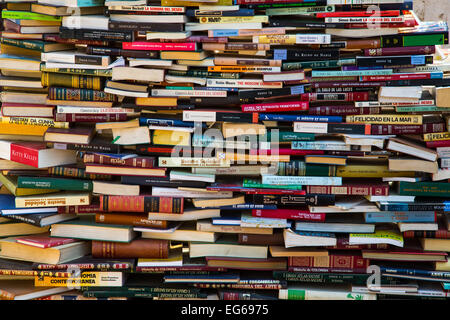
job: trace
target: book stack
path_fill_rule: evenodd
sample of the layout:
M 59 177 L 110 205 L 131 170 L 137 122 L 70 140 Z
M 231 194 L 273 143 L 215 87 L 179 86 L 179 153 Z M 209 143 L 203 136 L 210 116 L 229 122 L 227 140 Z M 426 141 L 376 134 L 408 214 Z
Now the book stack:
M 166 0 L 39 0 L 35 1 L 7 1 L 2 13 L 0 153 L 0 299 L 130 299 L 317 300 L 446 299 L 449 291 L 450 211 L 450 79 L 450 54 L 443 46 L 449 43 L 447 23 L 422 21 L 414 14 L 412 1 L 332 0 L 226 0 L 204 1 Z

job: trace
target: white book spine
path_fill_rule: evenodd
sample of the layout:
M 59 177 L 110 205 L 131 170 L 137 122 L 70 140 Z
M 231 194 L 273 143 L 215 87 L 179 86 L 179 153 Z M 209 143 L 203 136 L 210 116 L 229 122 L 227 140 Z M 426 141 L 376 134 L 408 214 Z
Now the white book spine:
M 87 114 L 91 113 L 96 114 L 101 114 L 120 113 L 130 113 L 134 112 L 133 109 L 117 108 L 103 108 L 87 107 L 65 106 L 57 106 L 57 113 L 76 113 Z
M 315 34 L 317 35 L 311 34 L 296 34 L 296 43 L 299 44 L 330 44 L 331 42 L 331 35 L 327 34 Z
M 189 97 L 227 97 L 227 91 L 217 90 L 179 90 L 159 89 L 151 89 L 151 96 L 174 97 L 182 96 Z
M 294 122 L 294 132 L 307 133 L 327 133 L 328 131 L 328 124 L 326 123 L 306 122 Z

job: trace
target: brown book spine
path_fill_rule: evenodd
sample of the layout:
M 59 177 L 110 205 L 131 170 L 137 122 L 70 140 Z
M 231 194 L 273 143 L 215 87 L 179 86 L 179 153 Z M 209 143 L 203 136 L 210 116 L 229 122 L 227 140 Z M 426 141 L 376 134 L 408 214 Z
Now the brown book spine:
M 349 40 L 345 41 L 346 47 L 346 49 L 376 49 L 381 47 L 381 41 L 380 37 L 376 37 L 378 38 L 369 39 L 357 40 Z
M 392 135 L 417 134 L 432 133 L 441 132 L 445 131 L 445 123 L 428 123 L 420 125 L 371 125 L 371 134 L 376 135 Z
M 127 159 L 122 159 L 114 158 L 98 154 L 85 154 L 83 158 L 84 163 L 93 163 L 111 165 L 120 166 L 124 166 L 142 168 L 155 168 L 156 162 L 156 157 L 138 157 Z
M 227 268 L 220 267 L 198 266 L 184 266 L 182 267 L 136 267 L 136 272 L 149 273 L 158 273 L 172 271 L 191 272 L 195 271 L 202 272 L 207 271 L 222 272 L 226 272 Z
M 390 246 L 387 244 L 375 244 L 355 245 L 350 245 L 349 242 L 349 238 L 347 237 L 338 237 L 337 240 L 337 244 L 334 246 L 327 246 L 326 249 L 333 250 L 331 249 L 342 250 L 354 250 L 373 249 L 375 250 L 380 249 L 388 249 Z
M 168 258 L 169 252 L 169 240 L 145 239 L 137 239 L 129 243 L 110 242 L 102 241 L 92 241 L 92 256 L 95 258 L 143 258 L 164 259 Z
M 58 207 L 58 213 L 70 213 L 83 214 L 96 213 L 99 211 L 99 207 L 100 208 L 98 204 L 93 204 L 89 205 L 85 205 L 67 206 L 62 206 Z
M 127 114 L 118 113 L 116 114 L 72 114 L 66 113 L 62 114 L 58 112 L 55 116 L 55 120 L 61 122 L 106 122 L 127 121 Z M 360 108 L 363 109 L 365 108 Z
M 288 267 L 316 267 L 333 268 L 356 269 L 367 268 L 369 265 L 369 260 L 365 259 L 360 256 L 350 255 L 329 255 L 331 256 L 319 257 L 288 257 Z
M 322 106 L 312 107 L 310 106 L 308 114 L 313 115 L 339 115 L 337 116 L 346 115 L 358 115 L 375 114 L 379 114 L 381 109 L 377 107 L 365 108 L 357 108 L 353 106 Z
M 141 215 L 119 214 L 110 214 L 96 213 L 96 222 L 99 223 L 111 224 L 120 225 L 129 225 L 139 227 L 144 227 L 159 228 L 163 229 L 168 227 L 168 221 L 158 220 L 151 220 L 146 218 L 148 217 Z
M 284 245 L 284 242 L 283 233 L 278 232 L 271 235 L 257 234 L 239 234 L 239 236 L 238 240 L 239 244 L 250 245 Z
M 324 194 L 347 195 L 374 195 L 387 196 L 389 193 L 389 186 L 387 185 L 378 186 L 364 185 L 343 185 L 341 186 L 306 186 L 306 192 L 309 194 Z

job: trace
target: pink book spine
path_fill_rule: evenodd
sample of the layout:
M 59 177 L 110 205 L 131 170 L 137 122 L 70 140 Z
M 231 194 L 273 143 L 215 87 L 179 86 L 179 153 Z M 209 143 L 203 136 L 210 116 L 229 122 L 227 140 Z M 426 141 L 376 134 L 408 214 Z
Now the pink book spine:
M 309 108 L 309 103 L 305 101 L 293 101 L 291 102 L 281 102 L 269 103 L 247 104 L 243 104 L 241 107 L 243 112 L 272 112 L 295 111 L 307 111 Z
M 176 51 L 196 51 L 196 42 L 172 43 L 146 42 L 124 42 L 122 48 L 125 50 L 153 50 Z

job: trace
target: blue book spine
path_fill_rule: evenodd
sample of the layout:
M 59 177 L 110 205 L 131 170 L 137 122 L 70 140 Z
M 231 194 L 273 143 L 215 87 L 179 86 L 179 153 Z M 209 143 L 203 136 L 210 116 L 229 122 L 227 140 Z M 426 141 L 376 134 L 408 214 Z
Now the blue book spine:
M 417 222 L 432 223 L 436 221 L 436 216 L 435 212 L 431 211 L 411 211 L 407 212 L 387 212 L 365 213 L 365 223 L 387 223 L 410 222 Z
M 77 0 L 77 6 L 80 7 L 86 7 L 103 6 L 104 4 L 104 0 Z
M 173 119 L 168 119 L 148 118 L 141 118 L 143 117 L 139 118 L 139 122 L 140 126 L 156 125 L 161 126 L 165 126 L 186 127 L 194 127 L 194 123 L 192 122 L 187 122 L 179 120 Z M 206 127 L 206 123 L 205 126 L 203 127 Z
M 224 29 L 220 30 L 211 30 L 213 34 L 213 37 L 224 37 L 235 36 L 239 36 L 239 29 Z
M 259 120 L 264 121 L 270 121 L 293 122 L 297 121 L 310 122 L 334 122 L 341 123 L 344 119 L 340 116 L 323 116 L 301 115 L 293 115 L 275 114 L 271 114 L 263 113 L 259 115 Z
M 444 282 L 443 285 L 444 290 L 450 290 L 450 282 Z

